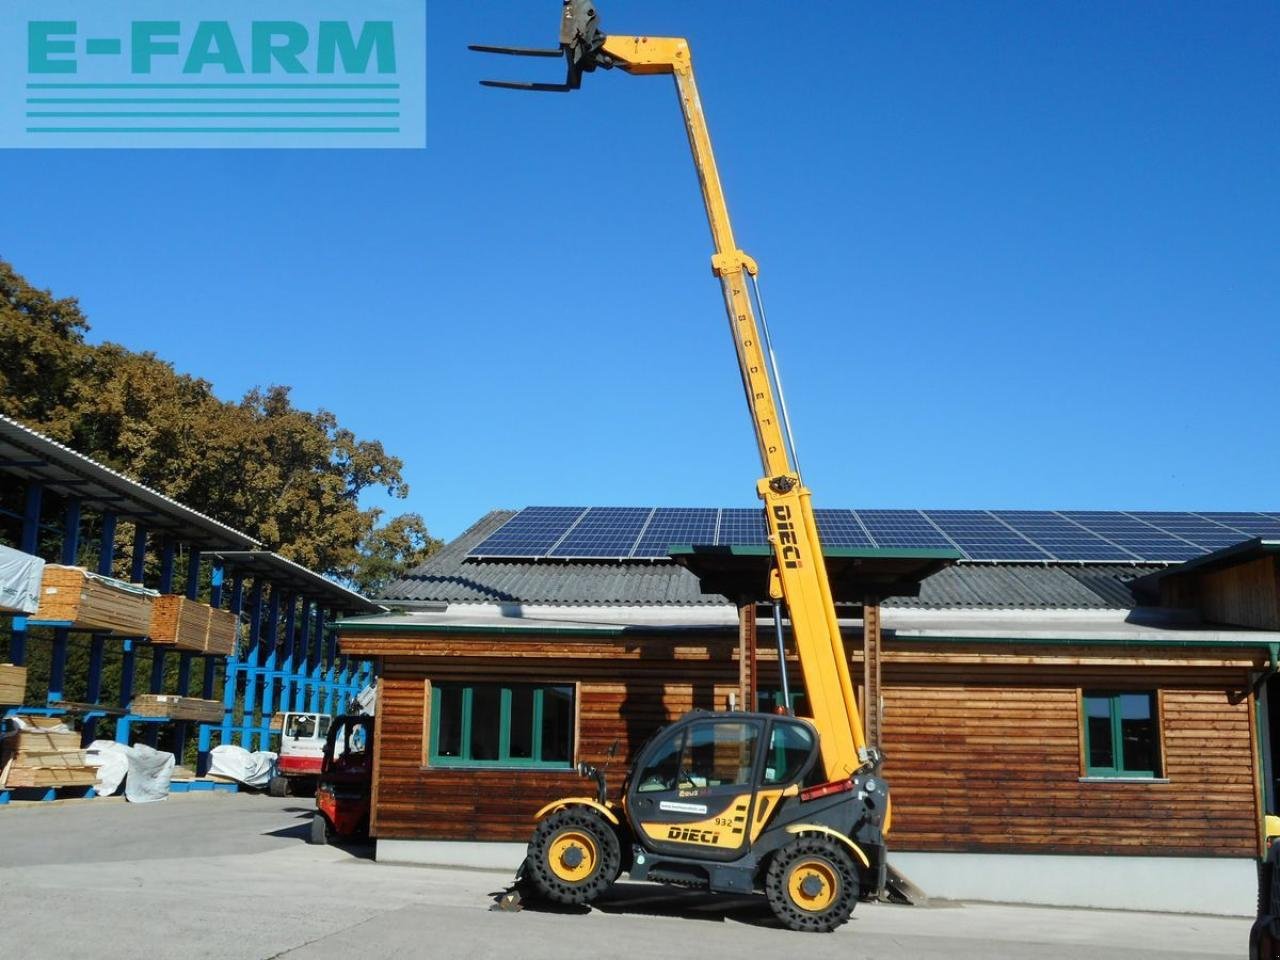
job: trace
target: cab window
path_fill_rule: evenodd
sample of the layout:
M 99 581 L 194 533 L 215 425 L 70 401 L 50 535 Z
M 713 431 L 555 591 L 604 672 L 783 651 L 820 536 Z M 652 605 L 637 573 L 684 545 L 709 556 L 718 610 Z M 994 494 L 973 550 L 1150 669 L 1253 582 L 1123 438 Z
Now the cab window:
M 674 790 L 679 767 L 679 762 L 683 746 L 685 730 L 681 730 L 670 735 L 656 747 L 644 769 L 640 773 L 636 781 L 636 790 L 641 793 Z
M 690 727 L 682 755 L 679 786 L 710 787 L 751 783 L 759 731 L 755 724 L 731 721 L 698 723 Z
M 765 784 L 786 784 L 796 779 L 813 751 L 814 743 L 813 734 L 806 726 L 796 723 L 778 721 L 773 724 L 765 765 L 763 780 Z

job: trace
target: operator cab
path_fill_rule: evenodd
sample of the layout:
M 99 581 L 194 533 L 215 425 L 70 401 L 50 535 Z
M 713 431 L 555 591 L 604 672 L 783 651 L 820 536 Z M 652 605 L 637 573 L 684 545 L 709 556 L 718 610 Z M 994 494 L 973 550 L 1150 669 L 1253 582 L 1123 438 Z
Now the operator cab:
M 695 713 L 665 729 L 641 752 L 626 788 L 627 806 L 641 844 L 653 852 L 729 861 L 737 859 L 757 836 L 790 786 L 799 789 L 819 766 L 818 738 L 810 722 L 796 718 L 757 713 Z

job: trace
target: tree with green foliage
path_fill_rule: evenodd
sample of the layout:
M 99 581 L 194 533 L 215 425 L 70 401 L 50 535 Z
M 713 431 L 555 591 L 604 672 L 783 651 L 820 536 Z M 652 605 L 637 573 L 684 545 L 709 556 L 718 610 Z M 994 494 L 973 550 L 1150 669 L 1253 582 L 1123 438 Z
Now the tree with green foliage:
M 288 386 L 255 387 L 237 403 L 217 398 L 209 381 L 175 371 L 173 365 L 148 352 L 135 352 L 113 343 L 91 344 L 84 338 L 90 327 L 75 298 L 59 299 L 33 286 L 0 259 L 0 411 L 194 508 L 245 532 L 292 560 L 375 594 L 395 576 L 422 561 L 439 547 L 418 514 L 401 514 L 380 525 L 384 510 L 361 506 L 362 493 L 380 488 L 397 500 L 407 496 L 402 460 L 387 453 L 380 441 L 360 439 L 327 410 L 307 411 L 293 406 Z

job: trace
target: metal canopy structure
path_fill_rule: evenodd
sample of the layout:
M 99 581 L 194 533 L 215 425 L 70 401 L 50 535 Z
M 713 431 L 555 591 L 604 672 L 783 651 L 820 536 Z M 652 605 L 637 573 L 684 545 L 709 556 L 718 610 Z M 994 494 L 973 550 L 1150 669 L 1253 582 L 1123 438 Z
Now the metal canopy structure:
M 240 549 L 260 547 L 260 542 L 250 536 L 194 510 L 7 417 L 0 415 L 0 471 L 23 480 L 40 483 L 47 491 L 78 500 L 82 507 L 109 513 L 206 548 L 222 547 Z
M 212 550 L 213 557 L 224 562 L 242 575 L 259 576 L 298 596 L 314 600 L 322 606 L 343 614 L 384 612 L 385 608 L 360 594 L 271 551 L 261 550 L 236 551 L 232 550 Z
M 191 696 L 222 702 L 221 722 L 197 722 L 196 773 L 206 772 L 214 742 L 267 750 L 273 735 L 272 718 L 277 711 L 338 712 L 372 680 L 372 663 L 338 655 L 332 623 L 336 614 L 381 612 L 383 608 L 359 594 L 262 547 L 260 542 L 6 417 L 0 416 L 0 480 L 24 489 L 22 514 L 5 511 L 5 516 L 19 521 L 16 546 L 28 555 L 53 552 L 63 566 L 79 562 L 85 512 L 99 514 L 96 573 L 106 577 L 122 574 L 116 559 L 117 521 L 131 521 L 134 528 L 128 580 L 233 613 L 239 622 L 238 637 L 229 655 L 189 648 L 173 650 L 148 638 L 90 631 L 87 671 L 76 686 L 85 691 L 83 703 L 64 696 L 75 662 L 68 657 L 75 624 L 44 624 L 16 615 L 8 625 L 8 658 L 17 666 L 25 666 L 28 642 L 51 642 L 48 684 L 40 703 L 29 693 L 24 704 L 0 704 L 5 714 L 81 715 L 83 744 L 100 736 L 99 722 L 113 717 L 115 740 L 132 744 L 139 736 L 155 747 L 163 726 L 172 752 L 182 759 L 189 745 L 189 722 L 182 718 L 134 712 L 136 668 L 143 653 L 150 662 L 149 694 Z M 119 663 L 118 706 L 105 702 L 104 667 L 109 657 Z M 55 799 L 59 788 L 38 788 L 33 799 Z M 187 782 L 194 789 L 224 788 L 208 780 Z M 55 497 L 59 520 L 47 520 L 50 494 Z M 0 805 L 9 801 L 13 791 L 0 786 Z
M 870 597 L 878 601 L 888 597 L 914 597 L 919 595 L 921 581 L 963 558 L 955 550 L 929 550 L 824 548 L 823 555 L 835 603 L 863 605 Z M 723 547 L 688 545 L 672 547 L 671 558 L 697 577 L 704 592 L 722 595 L 740 601 L 761 603 L 769 601 L 769 573 L 773 563 L 773 550 L 760 544 Z

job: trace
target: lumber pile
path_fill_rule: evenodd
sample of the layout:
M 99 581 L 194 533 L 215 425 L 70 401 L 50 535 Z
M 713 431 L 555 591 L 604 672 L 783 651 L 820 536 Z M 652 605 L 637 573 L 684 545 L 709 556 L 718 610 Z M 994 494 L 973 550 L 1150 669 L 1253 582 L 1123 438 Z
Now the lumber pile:
M 143 694 L 135 697 L 131 706 L 131 711 L 134 715 L 149 717 L 162 717 L 177 720 L 185 720 L 206 723 L 219 723 L 223 718 L 223 706 L 219 701 L 174 695 L 150 694 Z
M 153 603 L 148 634 L 152 644 L 191 652 L 228 655 L 233 652 L 237 635 L 238 619 L 235 614 L 215 608 L 180 595 L 161 595 Z
M 238 631 L 239 619 L 233 612 L 210 608 L 208 627 L 205 643 L 204 653 L 228 656 L 234 654 Z
M 24 702 L 26 686 L 27 668 L 10 664 L 0 664 L 0 705 L 20 705 Z
M 80 747 L 81 735 L 70 729 L 62 719 L 45 717 L 16 717 L 12 720 L 19 727 L 0 738 L 0 787 L 9 788 L 34 787 L 93 786 L 97 781 L 97 768 L 87 765 L 85 752 Z
M 31 624 L 66 625 L 73 629 L 89 630 L 129 636 L 145 636 L 150 625 L 152 603 L 157 593 L 141 586 L 94 574 L 81 567 L 46 565 L 43 573 L 39 606 L 30 619 Z
M 181 595 L 162 595 L 156 598 L 152 606 L 149 628 L 147 634 L 153 645 L 171 646 L 180 650 L 203 652 L 208 631 L 210 607 Z

